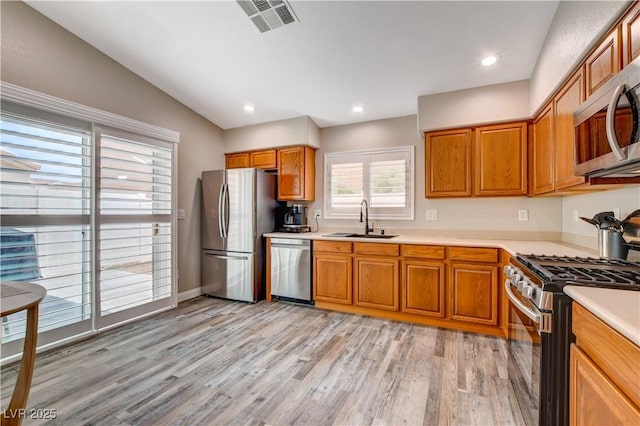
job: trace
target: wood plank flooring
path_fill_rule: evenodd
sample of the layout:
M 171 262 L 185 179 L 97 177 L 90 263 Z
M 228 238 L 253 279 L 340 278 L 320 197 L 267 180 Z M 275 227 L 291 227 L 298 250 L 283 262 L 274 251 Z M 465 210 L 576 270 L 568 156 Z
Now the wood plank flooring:
M 256 424 L 355 425 L 376 424 L 399 425 L 497 425 L 522 424 L 522 418 L 516 404 L 511 404 L 510 389 L 506 374 L 506 343 L 498 338 L 321 310 L 284 303 L 261 302 L 254 305 L 201 297 L 181 304 L 177 309 L 111 331 L 88 340 L 38 355 L 28 409 L 57 409 L 56 420 L 27 420 L 22 424 L 91 425 L 199 425 Z M 18 363 L 2 368 L 1 387 L 3 408 L 7 407 L 17 372 Z

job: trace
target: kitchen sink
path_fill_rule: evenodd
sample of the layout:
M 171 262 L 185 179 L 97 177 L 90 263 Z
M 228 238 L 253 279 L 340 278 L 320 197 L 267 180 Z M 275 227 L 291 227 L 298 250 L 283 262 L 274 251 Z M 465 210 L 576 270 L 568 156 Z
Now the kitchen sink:
M 325 237 L 334 237 L 353 238 L 357 238 L 380 239 L 388 239 L 392 238 L 397 237 L 397 235 L 379 234 L 372 234 L 364 235 L 366 234 L 348 233 L 335 233 L 331 234 L 323 235 Z

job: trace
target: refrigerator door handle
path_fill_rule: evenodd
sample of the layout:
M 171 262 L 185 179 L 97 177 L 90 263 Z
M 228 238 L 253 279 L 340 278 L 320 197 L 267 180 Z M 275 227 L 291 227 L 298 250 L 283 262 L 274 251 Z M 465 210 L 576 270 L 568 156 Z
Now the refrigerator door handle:
M 224 190 L 225 184 L 222 184 L 220 187 L 218 203 L 218 225 L 219 233 L 221 238 L 225 238 L 224 231 L 223 220 L 223 216 L 222 212 L 223 202 Z
M 248 260 L 248 256 L 230 256 L 220 255 L 209 253 L 204 253 L 205 256 L 210 257 L 227 260 Z
M 225 218 L 224 222 L 225 226 L 225 238 L 229 237 L 228 236 L 230 219 L 230 206 L 229 193 L 228 184 L 225 184 L 225 201 L 224 210 Z

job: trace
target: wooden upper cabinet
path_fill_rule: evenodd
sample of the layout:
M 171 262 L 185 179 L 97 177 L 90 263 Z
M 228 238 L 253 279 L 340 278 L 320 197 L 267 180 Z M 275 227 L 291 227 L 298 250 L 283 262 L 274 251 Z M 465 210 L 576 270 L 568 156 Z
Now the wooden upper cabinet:
M 517 195 L 527 195 L 527 122 L 521 122 L 511 123 L 480 127 L 476 128 L 474 141 L 475 147 L 475 158 L 474 162 L 475 176 L 475 195 L 484 196 Z
M 315 149 L 305 146 L 296 146 L 287 148 L 279 149 L 277 154 L 278 158 L 278 200 L 287 201 L 293 201 L 297 200 L 304 201 L 314 201 L 315 197 Z
M 277 168 L 277 158 L 275 149 L 269 149 L 271 150 L 256 151 L 250 152 L 249 157 L 249 161 L 250 167 L 271 170 Z
M 620 44 L 620 27 L 617 27 L 612 30 L 595 50 L 589 55 L 585 61 L 586 85 L 586 92 L 588 98 L 607 81 L 620 71 L 621 59 L 619 44 Z
M 530 176 L 532 181 L 531 186 L 533 195 L 541 194 L 553 191 L 555 188 L 555 166 L 553 128 L 554 121 L 553 108 L 553 103 L 551 103 L 536 117 L 533 123 L 533 129 L 530 166 L 532 168 Z
M 584 100 L 584 82 L 582 70 L 577 71 L 564 86 L 554 100 L 553 135 L 555 147 L 555 182 L 556 190 L 558 190 L 584 183 L 586 179 L 582 176 L 575 176 L 574 172 L 575 156 L 573 112 Z
M 228 169 L 239 168 L 243 168 L 250 167 L 249 157 L 249 153 L 239 153 L 225 154 L 225 167 Z
M 622 36 L 622 55 L 623 67 L 627 65 L 640 55 L 640 2 L 636 2 L 632 8 L 627 13 L 623 19 L 621 26 Z
M 427 133 L 425 135 L 425 159 L 426 169 L 425 173 L 427 198 L 442 197 L 469 196 L 472 194 L 471 175 L 472 143 L 472 129 L 460 129 Z

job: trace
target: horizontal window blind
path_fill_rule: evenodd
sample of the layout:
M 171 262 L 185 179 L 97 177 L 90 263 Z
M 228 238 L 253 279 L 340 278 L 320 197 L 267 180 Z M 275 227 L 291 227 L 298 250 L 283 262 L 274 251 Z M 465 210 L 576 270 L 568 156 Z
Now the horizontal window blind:
M 169 301 L 172 295 L 172 179 L 173 145 L 108 130 L 100 130 L 99 135 L 99 242 L 99 295 L 100 316 L 105 317 L 162 300 Z
M 359 218 L 360 206 L 362 199 L 368 200 L 370 218 L 389 219 L 413 219 L 413 147 L 392 148 L 393 149 L 350 152 L 325 154 L 325 195 L 325 214 L 327 218 Z
M 91 157 L 90 134 L 86 128 L 75 128 L 11 114 L 3 113 L 0 122 L 2 145 L 0 149 L 0 204 L 2 225 L 0 229 L 0 280 L 5 281 L 25 281 L 38 283 L 47 289 L 47 295 L 40 305 L 39 333 L 90 319 L 91 312 L 91 234 L 88 226 L 91 212 Z M 26 322 L 26 313 L 20 312 L 3 318 L 2 343 L 23 338 Z

